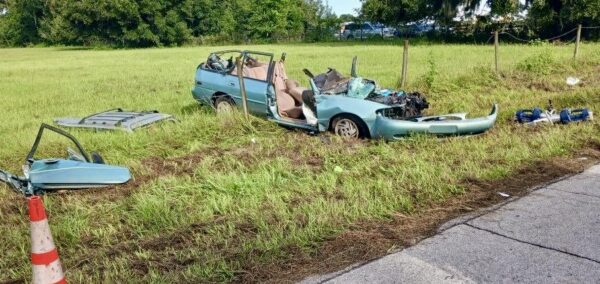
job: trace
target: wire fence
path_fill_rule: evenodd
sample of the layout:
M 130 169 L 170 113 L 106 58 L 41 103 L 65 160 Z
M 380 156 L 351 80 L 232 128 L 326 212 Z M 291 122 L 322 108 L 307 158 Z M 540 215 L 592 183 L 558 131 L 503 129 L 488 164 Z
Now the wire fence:
M 589 27 L 580 27 L 574 28 L 559 35 L 543 39 L 539 38 L 535 39 L 525 39 L 517 36 L 509 32 L 505 31 L 507 29 L 505 28 L 501 29 L 498 34 L 501 35 L 505 35 L 512 39 L 520 42 L 524 42 L 529 43 L 535 41 L 551 41 L 555 40 L 560 39 L 572 33 L 577 31 L 579 29 L 593 30 L 594 29 L 600 29 L 600 26 L 593 26 Z M 494 36 L 493 34 L 487 41 L 487 43 L 491 43 L 490 42 Z M 574 41 L 574 39 L 572 39 L 567 41 L 567 43 Z
M 543 41 L 554 41 L 554 40 L 566 38 L 567 39 L 561 42 L 564 44 L 570 44 L 575 42 L 575 47 L 573 59 L 577 59 L 581 40 L 581 31 L 584 29 L 600 29 L 600 26 L 592 26 L 584 27 L 580 25 L 579 26 L 558 35 L 543 39 L 539 38 L 533 39 L 528 39 L 522 38 L 512 33 L 508 32 L 506 26 L 495 32 L 487 39 L 486 44 L 489 44 L 494 38 L 495 52 L 494 54 L 495 58 L 495 70 L 497 74 L 500 71 L 499 36 L 504 35 L 511 39 L 519 42 L 528 43 Z M 408 40 L 404 39 L 404 49 L 402 65 L 402 73 L 398 85 L 402 88 L 404 88 L 407 76 L 408 46 Z M 577 33 L 573 36 L 571 35 Z
M 573 59 L 576 60 L 578 56 L 581 39 L 581 33 L 583 29 L 600 29 L 600 26 L 594 26 L 584 27 L 580 24 L 579 26 L 563 33 L 555 36 L 543 39 L 525 39 L 517 36 L 511 33 L 506 31 L 506 27 L 493 33 L 486 43 L 489 43 L 494 37 L 495 53 L 495 70 L 498 74 L 499 70 L 499 36 L 502 35 L 508 36 L 511 39 L 519 42 L 530 43 L 536 41 L 552 41 L 566 38 L 567 40 L 562 43 L 569 44 L 575 41 L 575 47 L 574 52 Z M 577 34 L 574 36 L 570 36 L 574 33 Z

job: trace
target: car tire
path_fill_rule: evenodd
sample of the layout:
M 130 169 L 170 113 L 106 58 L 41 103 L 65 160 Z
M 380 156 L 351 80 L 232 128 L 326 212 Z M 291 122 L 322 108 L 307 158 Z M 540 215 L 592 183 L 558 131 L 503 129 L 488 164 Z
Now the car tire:
M 363 121 L 359 118 L 353 115 L 339 115 L 333 119 L 330 130 L 336 135 L 340 136 L 344 138 L 353 139 L 361 139 L 368 138 L 369 134 L 368 128 Z
M 233 101 L 230 97 L 226 96 L 220 96 L 215 99 L 214 103 L 214 107 L 217 113 L 219 114 L 226 113 L 230 113 L 235 109 L 235 105 Z

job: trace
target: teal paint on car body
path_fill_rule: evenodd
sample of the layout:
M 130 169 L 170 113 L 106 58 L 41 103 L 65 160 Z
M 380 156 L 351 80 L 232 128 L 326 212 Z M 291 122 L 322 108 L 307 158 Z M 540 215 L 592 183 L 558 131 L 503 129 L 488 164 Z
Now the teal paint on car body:
M 482 133 L 493 127 L 497 118 L 498 110 L 498 106 L 494 105 L 490 115 L 484 117 L 469 119 L 466 118 L 466 113 L 451 114 L 440 116 L 423 117 L 410 120 L 396 120 L 387 118 L 381 115 L 378 115 L 374 125 L 374 137 L 381 138 L 388 140 L 397 140 L 412 134 L 431 134 L 441 136 L 464 135 L 472 135 Z
M 31 166 L 28 173 L 30 182 L 33 187 L 38 189 L 75 188 L 86 188 L 104 186 L 108 184 L 120 184 L 125 183 L 130 180 L 131 176 L 127 168 L 102 164 L 98 164 L 72 160 L 56 159 L 35 160 Z
M 386 105 L 357 98 L 345 96 L 335 96 L 315 94 L 315 98 L 317 102 L 317 117 L 319 124 L 326 129 L 330 129 L 330 123 L 334 117 L 344 114 L 349 114 L 360 118 L 369 129 L 370 137 L 375 137 L 374 129 L 373 127 L 377 117 L 376 115 L 376 111 L 388 107 Z
M 215 107 L 215 102 L 218 97 L 225 96 L 231 98 L 236 107 L 241 108 L 242 102 L 239 87 L 239 78 L 231 73 L 231 58 L 228 62 L 218 57 L 218 64 L 224 68 L 209 68 L 209 61 L 216 55 L 231 53 L 245 61 L 254 54 L 267 56 L 269 69 L 266 80 L 260 80 L 244 77 L 248 99 L 249 111 L 254 115 L 265 116 L 270 120 L 287 127 L 293 127 L 315 132 L 331 130 L 337 117 L 350 117 L 367 130 L 363 137 L 396 140 L 414 133 L 424 133 L 441 136 L 454 135 L 465 135 L 482 133 L 493 127 L 496 120 L 498 107 L 494 105 L 492 113 L 488 116 L 479 118 L 467 119 L 465 114 L 453 114 L 438 116 L 422 117 L 419 112 L 415 117 L 402 118 L 386 116 L 386 110 L 392 110 L 403 107 L 399 105 L 392 105 L 364 98 L 363 90 L 373 90 L 370 92 L 400 93 L 387 90 L 376 90 L 364 85 L 362 78 L 356 76 L 355 71 L 349 83 L 354 95 L 340 94 L 321 93 L 314 80 L 310 79 L 310 89 L 314 96 L 317 121 L 316 125 L 308 124 L 306 120 L 285 118 L 280 114 L 274 79 L 274 72 L 275 64 L 272 53 L 233 50 L 216 52 L 209 55 L 209 60 L 199 65 L 196 71 L 195 78 L 196 83 L 192 91 L 193 97 L 201 103 Z M 285 54 L 278 63 L 284 64 Z M 356 70 L 355 59 L 352 70 Z M 365 82 L 373 82 L 366 79 Z M 360 78 L 360 82 L 355 81 Z

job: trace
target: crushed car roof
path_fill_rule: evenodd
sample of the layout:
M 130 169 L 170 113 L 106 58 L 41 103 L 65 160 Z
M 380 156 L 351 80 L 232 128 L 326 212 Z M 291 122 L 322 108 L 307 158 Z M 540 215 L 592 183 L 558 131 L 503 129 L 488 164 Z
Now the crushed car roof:
M 113 130 L 121 130 L 131 132 L 138 128 L 162 121 L 177 121 L 173 115 L 161 113 L 157 111 L 131 112 L 125 111 L 121 109 L 115 109 L 98 113 L 82 118 L 58 118 L 54 120 L 55 124 L 65 127 L 81 128 L 85 128 Z

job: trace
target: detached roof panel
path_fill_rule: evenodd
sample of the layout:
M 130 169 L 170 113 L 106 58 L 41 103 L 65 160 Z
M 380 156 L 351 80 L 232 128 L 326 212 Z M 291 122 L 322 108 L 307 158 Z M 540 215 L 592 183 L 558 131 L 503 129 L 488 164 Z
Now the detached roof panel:
M 55 124 L 65 127 L 78 128 L 88 128 L 100 130 L 120 130 L 132 132 L 136 129 L 162 121 L 177 121 L 173 115 L 160 113 L 156 111 L 132 112 L 124 111 L 121 109 L 115 109 L 95 114 L 82 118 L 58 118 L 54 120 Z

